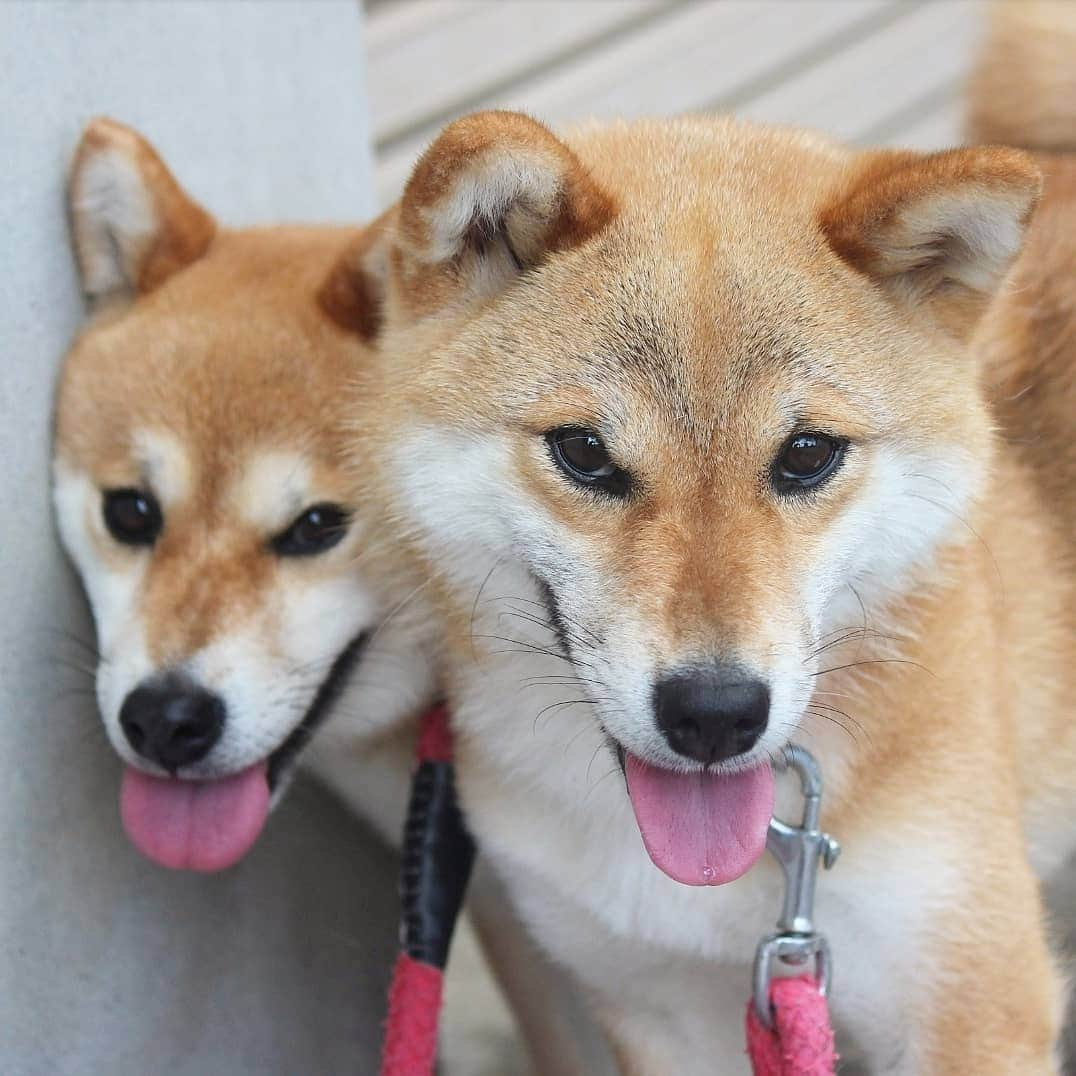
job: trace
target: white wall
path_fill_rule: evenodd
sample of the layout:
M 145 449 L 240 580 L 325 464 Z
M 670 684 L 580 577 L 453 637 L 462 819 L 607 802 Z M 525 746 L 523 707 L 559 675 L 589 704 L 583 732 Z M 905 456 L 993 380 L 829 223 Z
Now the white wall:
M 321 791 L 306 785 L 293 791 L 248 862 L 220 877 L 170 875 L 140 860 L 122 837 L 117 814 L 118 764 L 105 744 L 85 678 L 60 662 L 93 663 L 65 633 L 92 638 L 77 587 L 55 546 L 47 495 L 51 395 L 58 361 L 81 317 L 81 303 L 69 253 L 63 199 L 64 169 L 82 124 L 90 115 L 108 113 L 147 132 L 187 187 L 225 222 L 242 223 L 280 218 L 357 220 L 372 204 L 361 56 L 361 17 L 357 1 L 1 3 L 0 14 L 0 478 L 0 1072 L 26 1074 L 373 1072 L 386 969 L 395 940 L 394 876 L 390 861 Z

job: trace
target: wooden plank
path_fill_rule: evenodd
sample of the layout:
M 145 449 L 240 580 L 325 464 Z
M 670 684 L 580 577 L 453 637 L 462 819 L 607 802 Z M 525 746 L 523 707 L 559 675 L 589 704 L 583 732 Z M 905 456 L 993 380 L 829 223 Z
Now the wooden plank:
M 525 107 L 549 122 L 562 123 L 582 117 L 614 118 L 669 114 L 706 107 L 709 103 L 757 76 L 770 74 L 804 50 L 850 31 L 853 35 L 870 32 L 880 18 L 885 22 L 902 17 L 903 6 L 888 0 L 797 0 L 724 0 L 718 3 L 692 5 L 654 31 L 640 34 L 601 50 L 569 70 L 523 84 L 497 103 L 507 107 Z
M 367 1 L 365 5 L 364 44 L 366 52 L 379 54 L 388 49 L 397 48 L 416 35 L 436 33 L 447 23 L 458 19 L 473 10 L 488 6 L 488 0 L 383 0 L 373 6 Z
M 971 43 L 982 12 L 974 0 L 949 0 L 922 5 L 882 33 L 874 34 L 834 56 L 829 62 L 812 68 L 745 103 L 737 112 L 744 116 L 768 122 L 815 126 L 841 139 L 875 141 L 914 123 L 914 102 L 924 99 L 924 113 L 940 90 L 948 93 L 968 68 Z M 895 117 L 887 126 L 886 117 Z
M 377 9 L 371 21 L 368 49 L 368 82 L 375 133 L 375 145 L 384 145 L 421 126 L 428 118 L 435 123 L 444 122 L 445 114 L 471 109 L 471 102 L 497 92 L 497 88 L 589 41 L 597 41 L 626 24 L 631 24 L 652 13 L 660 14 L 663 4 L 656 0 L 515 0 L 510 3 L 470 3 L 443 5 L 454 12 L 454 18 L 416 23 L 408 34 L 389 34 L 378 29 Z M 431 14 L 428 4 L 414 16 Z
M 963 86 L 959 82 L 953 86 L 944 88 L 939 99 L 932 101 L 929 109 L 921 109 L 915 119 L 908 123 L 895 122 L 885 130 L 878 130 L 875 138 L 870 131 L 865 141 L 878 142 L 922 150 L 935 150 L 960 145 L 964 142 L 964 103 Z
M 481 107 L 521 108 L 555 124 L 586 116 L 623 117 L 667 114 L 706 107 L 754 80 L 779 78 L 783 67 L 806 55 L 825 54 L 827 47 L 839 48 L 910 16 L 916 8 L 889 0 L 803 0 L 794 4 L 782 0 L 729 0 L 718 4 L 691 4 L 640 33 L 626 35 L 610 46 L 598 49 L 565 68 L 544 73 L 481 103 Z M 378 157 L 378 188 L 384 203 L 396 196 L 414 160 L 437 130 L 436 126 L 416 132 Z

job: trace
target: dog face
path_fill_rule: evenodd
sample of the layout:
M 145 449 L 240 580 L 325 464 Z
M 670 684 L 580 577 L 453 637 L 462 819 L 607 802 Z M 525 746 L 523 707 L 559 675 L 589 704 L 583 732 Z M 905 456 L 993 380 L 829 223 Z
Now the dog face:
M 66 359 L 58 400 L 54 485 L 59 530 L 90 596 L 100 655 L 96 684 L 100 710 L 112 745 L 134 771 L 224 786 L 241 775 L 264 794 L 279 787 L 385 614 L 359 566 L 371 543 L 344 471 L 343 390 L 367 354 L 357 336 L 339 327 L 322 309 L 318 292 L 350 234 L 326 228 L 225 232 L 185 196 L 146 142 L 118 124 L 98 120 L 85 134 L 71 180 L 73 226 L 84 283 L 100 309 Z M 140 790 L 170 787 L 132 779 L 136 802 Z M 251 792 L 236 806 L 255 810 Z
M 1035 170 L 1015 151 L 962 151 L 931 157 L 890 153 L 857 155 L 809 135 L 700 120 L 583 130 L 564 144 L 524 117 L 490 113 L 456 123 L 427 151 L 366 269 L 384 291 L 387 310 L 380 392 L 390 408 L 375 437 L 394 431 L 393 465 L 377 493 L 416 525 L 427 556 L 441 564 L 466 608 L 493 563 L 516 563 L 534 580 L 604 728 L 627 753 L 666 770 L 746 767 L 787 742 L 804 716 L 824 645 L 945 561 L 941 549 L 981 487 L 990 450 L 989 423 L 963 341 L 1015 253 L 1038 187 Z

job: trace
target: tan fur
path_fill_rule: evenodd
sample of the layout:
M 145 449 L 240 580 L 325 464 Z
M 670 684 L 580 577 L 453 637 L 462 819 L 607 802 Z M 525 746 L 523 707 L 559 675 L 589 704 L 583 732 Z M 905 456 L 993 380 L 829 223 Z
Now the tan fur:
M 988 374 L 999 417 L 1014 451 L 1027 458 L 1048 502 L 1058 510 L 1067 533 L 1076 532 L 1076 499 L 1067 477 L 1076 469 L 1076 441 L 1066 433 L 1072 429 L 1073 405 L 1076 395 L 1076 297 L 1065 269 L 1076 263 L 1076 240 L 1072 208 L 1076 203 L 1076 157 L 1057 156 L 1037 158 L 1045 177 L 1043 199 L 1027 241 L 1026 252 L 1013 276 L 1006 303 L 995 305 L 981 332 L 981 345 L 990 357 Z
M 1066 0 L 993 0 L 985 39 L 970 81 L 967 130 L 971 141 L 1004 144 L 1042 151 L 1072 151 L 1076 137 L 1073 121 L 1076 110 L 1076 6 Z
M 421 483 L 427 431 L 445 431 L 460 448 L 489 439 L 490 486 L 522 490 L 595 565 L 601 589 L 576 610 L 584 631 L 603 635 L 629 622 L 657 669 L 718 652 L 763 667 L 785 645 L 818 645 L 796 599 L 811 565 L 822 562 L 833 523 L 870 488 L 869 465 L 890 447 L 942 453 L 967 491 L 963 498 L 943 483 L 919 499 L 954 517 L 924 560 L 894 574 L 892 592 L 873 595 L 852 638 L 830 638 L 814 717 L 840 698 L 855 720 L 847 743 L 824 721 L 807 719 L 802 731 L 827 770 L 827 827 L 840 836 L 853 865 L 903 833 L 944 849 L 956 881 L 938 890 L 928 872 L 909 900 L 924 917 L 915 966 L 891 969 L 912 979 L 890 1000 L 910 1015 L 902 1070 L 936 1074 L 1053 1072 L 1063 990 L 1050 953 L 1035 873 L 1052 871 L 1076 835 L 1076 727 L 1069 716 L 1076 687 L 1076 593 L 1072 560 L 1073 435 L 1072 268 L 1073 207 L 1064 169 L 1049 168 L 1045 203 L 1033 222 L 1027 251 L 967 349 L 966 338 L 1016 252 L 1038 190 L 1038 171 L 1024 154 L 997 148 L 931 156 L 855 153 L 808 134 L 700 119 L 585 128 L 568 136 L 559 159 L 543 133 L 494 113 L 464 121 L 476 144 L 536 160 L 555 178 L 560 159 L 576 161 L 609 210 L 592 230 L 499 270 L 497 290 L 474 299 L 469 283 L 483 272 L 472 251 L 444 252 L 415 224 L 387 233 L 383 355 L 364 388 L 381 402 L 377 418 L 355 441 L 363 461 L 390 437 L 406 448 L 363 469 L 361 492 L 413 537 L 416 572 L 436 574 L 460 712 L 462 794 L 480 836 L 512 862 L 498 815 L 512 809 L 513 791 L 493 792 L 506 770 L 488 761 L 488 743 L 510 712 L 480 723 L 473 704 L 499 651 L 472 629 L 483 599 L 439 545 L 432 519 L 440 502 L 447 549 L 452 528 L 473 526 L 476 546 L 488 537 L 461 506 Z M 633 500 L 605 501 L 574 489 L 550 465 L 540 435 L 564 423 L 597 426 L 642 488 Z M 770 462 L 791 423 L 846 435 L 854 444 L 839 477 L 808 501 L 779 503 L 764 491 Z M 668 1073 L 677 1043 L 638 1042 L 632 1005 L 618 1006 L 619 981 L 595 981 L 565 942 L 556 954 L 602 996 L 599 1009 L 627 1072 Z M 464 184 L 456 127 L 423 158 L 398 213 L 404 222 L 457 197 Z M 866 888 L 850 899 L 867 913 L 881 895 Z M 685 994 L 660 999 L 670 1014 L 694 1002 Z

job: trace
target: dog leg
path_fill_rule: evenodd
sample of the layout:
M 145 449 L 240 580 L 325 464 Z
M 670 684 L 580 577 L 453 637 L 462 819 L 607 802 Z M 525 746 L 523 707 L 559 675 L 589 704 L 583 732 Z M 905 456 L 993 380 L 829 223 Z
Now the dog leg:
M 957 1076 L 972 1072 L 989 1076 L 1052 1076 L 1060 1071 L 1061 1030 L 1065 995 L 1063 981 L 1047 950 L 1040 916 L 1030 915 L 1020 921 L 1013 915 L 1007 924 L 1002 916 L 994 920 L 1002 937 L 985 938 L 969 948 L 962 943 L 951 947 L 952 964 L 960 963 L 959 972 L 948 977 L 936 988 L 936 1008 L 930 1023 L 923 1064 L 918 1071 L 931 1076 Z

